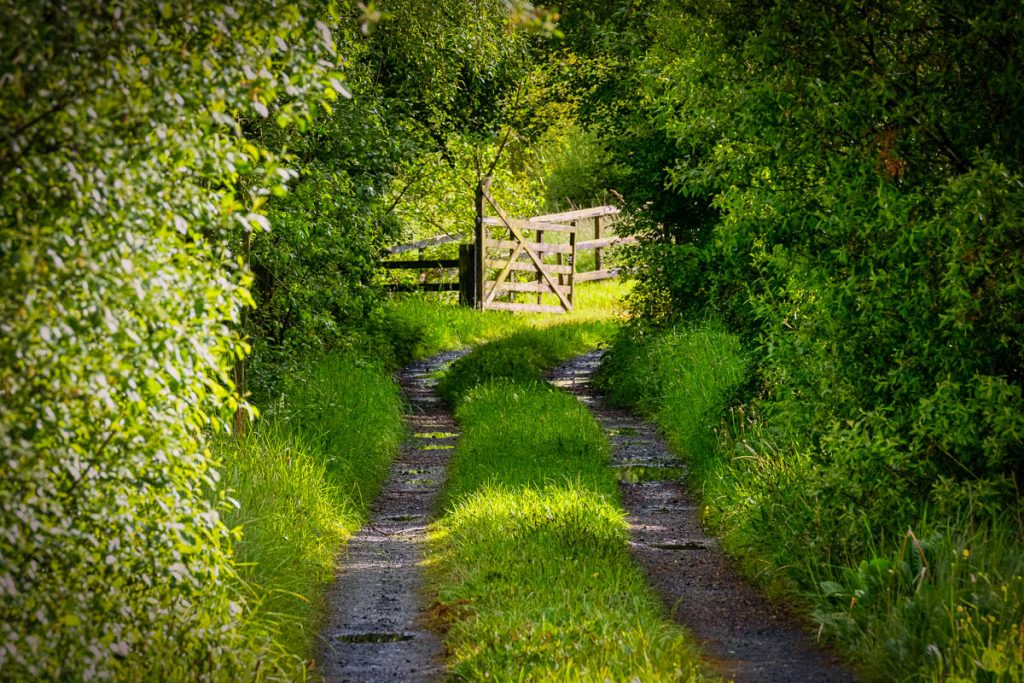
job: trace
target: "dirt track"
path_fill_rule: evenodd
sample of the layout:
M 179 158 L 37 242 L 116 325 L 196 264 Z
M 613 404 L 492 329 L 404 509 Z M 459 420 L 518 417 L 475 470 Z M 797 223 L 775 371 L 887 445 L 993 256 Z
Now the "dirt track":
M 430 516 L 443 480 L 447 461 L 458 437 L 453 417 L 433 390 L 434 381 L 429 375 L 464 353 L 445 353 L 406 367 L 398 378 L 412 409 L 406 419 L 411 436 L 392 465 L 389 478 L 373 506 L 369 523 L 349 541 L 345 554 L 340 558 L 337 579 L 328 591 L 315 666 L 327 683 L 342 681 L 430 681 L 444 678 L 443 647 L 438 636 L 429 629 L 425 617 L 420 564 Z
M 600 351 L 578 357 L 554 370 L 549 376 L 551 383 L 573 394 L 591 410 L 612 443 L 612 465 L 620 471 L 620 484 L 631 530 L 631 551 L 677 622 L 686 627 L 703 647 L 710 668 L 739 682 L 752 681 L 771 683 L 804 682 L 848 682 L 856 679 L 833 655 L 818 647 L 785 611 L 772 604 L 742 579 L 716 541 L 703 530 L 697 501 L 685 489 L 685 470 L 653 427 L 627 411 L 607 407 L 590 385 L 601 355 Z

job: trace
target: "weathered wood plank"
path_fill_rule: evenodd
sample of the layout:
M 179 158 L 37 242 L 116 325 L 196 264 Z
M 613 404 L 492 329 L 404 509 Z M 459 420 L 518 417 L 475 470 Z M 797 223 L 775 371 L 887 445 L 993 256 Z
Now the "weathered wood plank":
M 475 307 L 476 303 L 476 280 L 475 276 L 477 264 L 476 259 L 476 244 L 459 244 L 459 278 L 460 304 L 464 306 Z
M 570 236 L 571 253 L 570 256 L 571 272 L 568 277 L 568 298 L 570 306 L 574 305 L 574 290 L 576 271 L 576 264 L 578 263 L 577 244 L 577 234 L 573 232 Z
M 507 224 L 500 217 L 494 217 L 488 216 L 484 218 L 484 225 L 492 227 L 506 227 L 510 226 L 522 230 L 539 230 L 557 232 L 564 232 L 571 233 L 576 231 L 575 227 L 568 225 L 509 218 Z
M 457 268 L 459 265 L 459 259 L 426 259 L 422 260 L 412 260 L 380 261 L 380 267 L 387 269 L 420 269 L 443 268 Z
M 517 260 L 525 245 L 521 239 L 516 245 L 511 254 L 507 262 L 502 266 L 498 266 L 501 270 L 493 284 L 483 303 L 486 305 L 491 303 L 497 294 L 498 288 L 508 277 L 512 271 L 520 269 L 519 266 L 526 266 L 526 264 L 520 264 Z M 494 262 L 499 264 L 502 262 Z
M 571 245 L 567 244 L 539 243 L 534 243 L 533 250 L 539 253 L 571 253 Z M 515 249 L 519 242 L 512 240 L 494 240 L 488 239 L 487 244 L 488 248 L 511 249 Z
M 608 269 L 598 270 L 586 272 L 576 273 L 575 278 L 575 283 L 590 281 L 600 280 L 618 277 L 621 271 L 621 268 L 610 268 Z
M 577 250 L 590 250 L 614 246 L 621 244 L 637 244 L 637 239 L 633 236 L 626 236 L 622 237 L 615 236 L 604 238 L 577 242 Z
M 528 282 L 508 281 L 501 284 L 499 294 L 503 291 L 506 292 L 510 291 L 521 292 L 554 293 L 549 284 L 542 282 Z M 560 285 L 559 289 L 564 293 L 568 294 L 568 288 Z
M 414 292 L 418 291 L 431 292 L 438 292 L 459 291 L 460 285 L 456 282 L 446 282 L 444 283 L 403 283 L 387 285 L 385 287 L 388 291 L 395 292 Z
M 492 179 L 489 175 L 480 180 L 476 189 L 475 198 L 476 219 L 474 227 L 474 244 L 478 246 L 475 250 L 476 265 L 475 269 L 475 306 L 482 307 L 486 294 L 484 282 L 486 278 L 486 255 L 485 240 L 488 235 L 488 231 L 485 226 L 486 200 L 485 198 L 489 192 Z
M 548 221 L 559 222 L 585 219 L 618 214 L 620 211 L 617 207 L 611 206 L 600 206 L 566 212 L 534 216 L 529 219 L 532 222 L 539 221 L 544 222 Z
M 485 309 L 498 310 L 543 313 L 551 313 L 558 314 L 566 312 L 567 309 L 562 306 L 556 305 L 547 305 L 520 303 L 498 302 L 492 302 L 485 305 Z M 571 312 L 572 308 L 570 306 L 567 310 Z
M 461 233 L 457 233 L 453 235 L 444 235 L 415 242 L 389 247 L 387 251 L 391 254 L 399 254 L 438 245 L 461 241 L 465 236 Z
M 510 270 L 532 272 L 538 272 L 538 269 L 534 263 L 527 261 L 513 261 Z M 571 266 L 566 265 L 544 264 L 543 268 L 545 272 L 559 274 L 570 274 L 572 270 Z M 488 268 L 502 270 L 510 263 L 506 260 L 489 260 L 485 263 Z

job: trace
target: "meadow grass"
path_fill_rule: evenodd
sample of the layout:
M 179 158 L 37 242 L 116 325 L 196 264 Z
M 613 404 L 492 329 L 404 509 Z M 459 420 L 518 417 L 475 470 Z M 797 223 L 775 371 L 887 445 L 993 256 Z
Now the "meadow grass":
M 250 608 L 244 626 L 254 642 L 269 635 L 276 644 L 268 653 L 265 669 L 287 671 L 287 679 L 305 676 L 303 661 L 311 657 L 321 594 L 333 577 L 335 559 L 345 542 L 365 521 L 370 504 L 403 437 L 402 400 L 393 379 L 379 366 L 350 356 L 328 355 L 304 365 L 301 375 L 289 377 L 283 393 L 242 441 L 223 436 L 210 445 L 220 463 L 221 485 L 237 503 L 222 513 L 223 522 L 243 533 L 235 548 L 236 569 Z
M 463 430 L 441 499 L 443 514 L 431 533 L 429 567 L 439 597 L 434 612 L 445 630 L 452 674 L 461 678 L 511 681 L 700 680 L 699 659 L 679 628 L 666 619 L 663 610 L 628 553 L 628 530 L 619 501 L 617 482 L 607 465 L 610 448 L 595 420 L 578 401 L 539 382 L 494 378 L 461 394 L 457 414 Z
M 744 377 L 744 360 L 737 339 L 713 326 L 701 325 L 639 336 L 626 334 L 615 342 L 599 374 L 599 381 L 614 403 L 634 406 L 658 423 L 674 448 L 690 466 L 690 485 L 701 492 L 705 517 L 746 571 L 778 598 L 792 601 L 820 625 L 822 635 L 835 641 L 868 680 L 961 681 L 1024 681 L 1024 554 L 1020 519 L 986 508 L 983 492 L 963 495 L 967 503 L 956 510 L 931 509 L 921 500 L 918 523 L 897 534 L 879 534 L 877 529 L 849 529 L 852 523 L 818 498 L 816 462 L 806 450 L 779 443 L 750 405 L 732 405 Z M 813 548 L 839 545 L 816 543 L 815 537 L 859 534 L 875 535 L 866 552 L 823 555 Z

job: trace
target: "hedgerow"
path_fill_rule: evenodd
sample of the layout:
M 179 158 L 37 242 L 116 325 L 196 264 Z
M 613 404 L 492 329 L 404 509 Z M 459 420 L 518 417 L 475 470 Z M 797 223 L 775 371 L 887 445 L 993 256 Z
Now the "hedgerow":
M 219 2 L 99 3 L 73 0 L 61 4 L 5 1 L 0 9 L 0 43 L 5 58 L 0 66 L 0 193 L 0 401 L 0 670 L 4 679 L 234 680 L 258 676 L 258 647 L 239 647 L 236 624 L 245 608 L 232 589 L 231 534 L 206 494 L 219 478 L 204 444 L 204 431 L 221 427 L 224 414 L 238 405 L 227 369 L 247 347 L 233 330 L 248 295 L 249 277 L 235 256 L 242 234 L 268 226 L 258 207 L 289 178 L 272 150 L 259 148 L 241 134 L 244 119 L 272 117 L 283 126 L 308 114 L 302 103 L 326 91 L 336 57 L 330 31 L 311 4 L 258 0 L 233 7 Z M 289 104 L 274 104 L 279 94 L 289 96 Z

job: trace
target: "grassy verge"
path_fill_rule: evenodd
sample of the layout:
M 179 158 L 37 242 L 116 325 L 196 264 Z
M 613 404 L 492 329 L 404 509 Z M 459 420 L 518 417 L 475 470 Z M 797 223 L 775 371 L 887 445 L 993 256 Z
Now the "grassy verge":
M 433 532 L 430 546 L 431 574 L 438 591 L 437 617 L 443 621 L 453 674 L 470 679 L 519 680 L 700 680 L 696 656 L 679 629 L 664 618 L 662 609 L 628 554 L 628 531 L 619 502 L 617 482 L 607 466 L 610 448 L 589 412 L 573 398 L 528 377 L 541 373 L 544 364 L 586 350 L 568 342 L 580 331 L 555 329 L 533 332 L 478 349 L 455 366 L 446 378 L 464 432 L 451 464 L 441 503 L 444 513 Z M 490 362 L 505 357 L 510 350 L 532 359 L 525 374 Z
M 244 441 L 223 438 L 211 445 L 221 464 L 221 487 L 229 490 L 237 503 L 222 516 L 229 527 L 240 527 L 243 535 L 236 548 L 236 566 L 251 609 L 244 625 L 253 643 L 270 638 L 274 644 L 264 663 L 264 677 L 293 679 L 304 675 L 302 662 L 310 656 L 316 627 L 317 603 L 324 588 L 333 577 L 334 560 L 343 543 L 363 523 L 370 502 L 387 473 L 387 467 L 403 436 L 401 396 L 389 375 L 378 366 L 343 356 L 328 356 L 306 365 L 300 375 L 288 378 L 283 395 L 256 424 Z
M 743 360 L 736 339 L 712 328 L 701 327 L 618 339 L 600 376 L 614 402 L 638 407 L 661 426 L 678 452 L 691 464 L 693 482 L 702 492 L 707 517 L 722 537 L 726 549 L 743 560 L 747 571 L 778 593 L 795 598 L 869 678 L 879 680 L 1024 681 L 1024 553 L 1018 524 L 1011 514 L 985 511 L 984 495 L 967 495 L 957 508 L 930 508 L 920 500 L 918 521 L 908 529 L 888 529 L 887 520 L 876 520 L 871 529 L 853 528 L 856 515 L 843 515 L 840 505 L 820 498 L 820 465 L 808 451 L 773 438 L 770 420 L 748 406 L 730 405 L 743 378 Z M 874 538 L 856 545 L 864 551 L 847 550 L 843 538 Z

